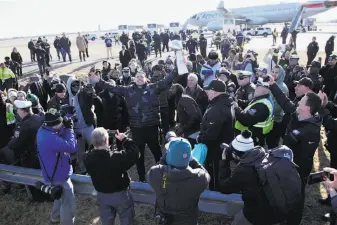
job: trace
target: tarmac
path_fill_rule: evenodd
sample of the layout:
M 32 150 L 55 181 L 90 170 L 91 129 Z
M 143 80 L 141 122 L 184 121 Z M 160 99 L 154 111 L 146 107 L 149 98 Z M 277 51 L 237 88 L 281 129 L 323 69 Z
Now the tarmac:
M 69 37 L 72 43 L 71 49 L 73 60 L 71 64 L 68 60 L 67 62 L 59 61 L 56 54 L 56 51 L 53 45 L 54 37 L 46 37 L 51 46 L 52 61 L 50 62 L 51 66 L 51 73 L 66 74 L 74 74 L 78 76 L 86 76 L 91 66 L 95 65 L 101 68 L 103 60 L 106 60 L 106 48 L 103 40 L 99 39 L 93 41 L 89 40 L 89 58 L 86 58 L 86 62 L 80 62 L 76 44 L 76 35 L 74 35 Z M 17 39 L 13 40 L 0 41 L 0 59 L 10 55 L 13 47 L 16 47 L 24 60 L 23 67 L 24 78 L 21 79 L 21 82 L 25 82 L 27 77 L 35 73 L 38 73 L 37 63 L 30 63 L 30 54 L 27 46 L 29 39 Z M 317 32 L 299 33 L 297 39 L 297 51 L 300 56 L 300 63 L 304 64 L 307 60 L 306 51 L 308 45 L 314 36 L 316 37 L 320 48 L 317 57 L 321 56 L 323 61 L 325 58 L 325 54 L 324 50 L 326 42 L 331 35 L 332 34 Z M 262 61 L 264 56 L 272 46 L 272 36 L 265 37 L 253 37 L 249 43 L 244 46 L 246 50 L 251 49 L 259 53 L 258 60 Z M 113 67 L 114 64 L 119 62 L 118 56 L 121 46 L 117 45 L 113 47 L 113 58 L 108 60 Z M 167 53 L 163 53 L 163 59 L 170 55 L 173 56 L 174 52 L 172 51 Z M 157 60 L 160 58 L 154 58 L 154 51 L 149 58 L 149 60 Z M 278 38 L 276 46 L 281 46 L 281 38 Z M 210 45 L 212 39 L 208 38 L 208 44 Z M 208 52 L 216 46 L 211 49 L 209 45 Z M 184 55 L 188 55 L 186 51 Z

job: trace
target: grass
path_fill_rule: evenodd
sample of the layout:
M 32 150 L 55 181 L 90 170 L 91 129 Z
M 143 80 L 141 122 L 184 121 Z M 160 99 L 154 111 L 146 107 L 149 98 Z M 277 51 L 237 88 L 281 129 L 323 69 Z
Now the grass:
M 0 225 L 42 225 L 51 224 L 48 220 L 52 205 L 52 203 L 42 203 L 30 202 L 27 198 L 25 191 L 16 186 L 14 186 L 10 193 L 0 197 Z M 305 209 L 302 222 L 303 225 L 329 225 L 320 220 L 320 216 L 329 211 L 329 209 L 318 204 L 317 199 L 322 196 L 326 196 L 326 192 L 324 188 L 321 184 L 317 184 L 306 187 L 306 198 Z M 95 197 L 79 195 L 76 195 L 77 210 L 76 219 L 76 224 L 81 225 L 96 225 L 100 224 L 98 205 Z M 136 216 L 136 224 L 143 225 L 143 224 L 154 225 L 155 223 L 153 219 L 154 211 L 154 206 L 135 204 Z M 324 167 L 329 165 L 329 154 L 324 147 L 325 139 L 324 129 L 322 129 L 321 136 L 322 137 L 320 145 L 315 154 L 314 160 L 313 171 L 319 171 Z M 230 224 L 231 220 L 232 219 L 223 215 L 202 213 L 199 217 L 199 225 L 207 224 L 208 225 L 221 225 Z M 146 169 L 148 170 L 154 163 L 152 155 L 148 149 L 146 149 L 145 160 Z M 129 171 L 133 180 L 138 180 L 136 168 L 134 167 Z M 116 224 L 119 225 L 118 219 Z

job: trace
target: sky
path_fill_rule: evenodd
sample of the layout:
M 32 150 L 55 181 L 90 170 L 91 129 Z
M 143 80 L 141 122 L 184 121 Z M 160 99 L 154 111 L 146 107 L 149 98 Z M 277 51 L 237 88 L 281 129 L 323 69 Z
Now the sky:
M 2 21 L 1 27 L 0 38 L 5 38 L 17 36 L 34 36 L 52 34 L 56 34 L 64 32 L 78 32 L 98 30 L 98 26 L 100 25 L 101 30 L 117 29 L 117 26 L 122 24 L 135 25 L 145 25 L 149 23 L 154 23 L 167 25 L 171 22 L 177 22 L 184 23 L 187 18 L 196 13 L 208 10 L 215 10 L 220 0 L 117 0 L 0 0 L 0 21 Z M 276 4 L 282 2 L 296 2 L 296 0 L 247 0 L 233 1 L 225 0 L 225 8 L 235 8 L 258 5 L 271 4 Z M 329 11 L 316 16 L 318 20 L 325 21 L 337 19 L 337 9 L 333 9 Z

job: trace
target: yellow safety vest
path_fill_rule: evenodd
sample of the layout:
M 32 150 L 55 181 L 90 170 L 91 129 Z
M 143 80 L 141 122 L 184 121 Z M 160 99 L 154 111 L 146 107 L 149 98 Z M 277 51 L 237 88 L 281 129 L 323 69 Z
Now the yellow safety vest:
M 273 106 L 271 102 L 268 99 L 264 98 L 256 101 L 255 101 L 247 106 L 244 110 L 244 112 L 247 112 L 250 108 L 256 104 L 260 103 L 264 104 L 268 107 L 269 111 L 269 116 L 266 121 L 257 123 L 258 124 L 253 125 L 253 126 L 258 128 L 262 128 L 263 134 L 268 134 L 273 128 Z M 240 131 L 247 130 L 249 129 L 243 125 L 242 125 L 237 119 L 235 123 L 235 128 Z
M 16 121 L 15 115 L 13 111 L 13 106 L 11 106 L 9 112 L 6 112 L 7 125 L 14 124 Z M 6 105 L 9 104 L 8 102 Z

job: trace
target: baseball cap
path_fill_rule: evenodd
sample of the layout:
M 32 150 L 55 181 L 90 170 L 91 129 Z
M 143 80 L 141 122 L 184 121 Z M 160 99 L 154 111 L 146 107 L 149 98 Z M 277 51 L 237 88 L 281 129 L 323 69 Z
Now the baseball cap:
M 168 165 L 171 165 L 178 168 L 187 168 L 189 164 L 191 156 L 191 152 L 192 148 L 191 145 L 187 139 L 181 138 L 175 138 L 168 143 L 168 148 L 166 156 L 166 161 Z
M 30 108 L 32 106 L 32 102 L 31 101 L 19 100 L 15 100 L 14 102 L 14 106 L 18 109 Z
M 204 87 L 204 90 L 212 90 L 218 92 L 226 92 L 226 85 L 223 81 L 216 79 L 210 82 L 208 86 Z
M 329 57 L 330 62 L 332 60 L 337 60 L 337 55 L 335 54 L 331 54 Z
M 246 71 L 240 70 L 238 71 L 237 72 L 237 76 L 240 77 L 251 77 L 252 75 L 252 74 L 250 71 Z
M 292 54 L 290 57 L 290 59 L 299 59 L 299 56 L 296 54 Z
M 269 76 L 265 77 L 266 78 L 259 77 L 257 81 L 256 86 L 261 86 L 267 88 L 269 88 L 270 84 L 268 83 L 269 81 Z
M 259 66 L 258 71 L 263 73 L 266 74 L 267 74 L 267 69 L 265 68 L 260 67 Z
M 321 66 L 321 63 L 320 62 L 315 60 L 316 61 L 312 61 L 310 66 L 315 68 L 319 68 L 320 70 Z
M 305 77 L 301 79 L 298 81 L 293 82 L 296 83 L 296 84 L 305 86 L 311 89 L 312 89 L 313 85 L 313 81 L 309 78 L 307 77 Z

